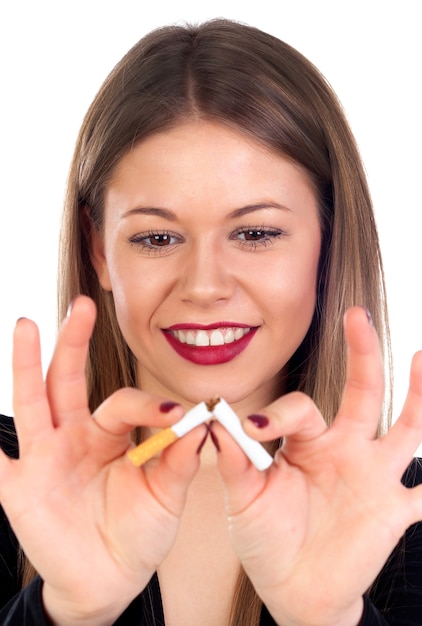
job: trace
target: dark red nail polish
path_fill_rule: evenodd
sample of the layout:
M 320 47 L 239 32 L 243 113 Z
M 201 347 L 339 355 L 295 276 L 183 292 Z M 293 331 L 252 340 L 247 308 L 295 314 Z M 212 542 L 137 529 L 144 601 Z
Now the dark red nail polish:
M 261 429 L 267 427 L 269 423 L 269 421 L 267 417 L 262 415 L 256 414 L 251 414 L 253 415 L 249 415 L 247 419 L 252 422 L 253 425 L 257 428 Z
M 76 300 L 76 297 L 74 297 L 70 302 L 67 309 L 66 317 L 69 317 L 71 314 L 74 304 Z
M 181 406 L 177 403 L 172 401 L 165 401 L 161 403 L 159 408 L 160 412 L 164 413 L 168 413 L 174 408 L 177 406 Z
M 373 319 L 371 314 L 369 310 L 370 309 L 365 308 L 365 311 L 367 316 L 368 322 L 369 322 L 372 327 L 373 325 Z
M 199 445 L 196 451 L 197 454 L 199 455 L 208 437 L 209 431 L 209 429 L 207 429 L 205 436 L 204 436 Z
M 221 450 L 218 440 L 212 428 L 213 421 L 208 424 L 208 428 L 210 435 L 211 439 L 217 451 L 218 452 L 222 451 Z

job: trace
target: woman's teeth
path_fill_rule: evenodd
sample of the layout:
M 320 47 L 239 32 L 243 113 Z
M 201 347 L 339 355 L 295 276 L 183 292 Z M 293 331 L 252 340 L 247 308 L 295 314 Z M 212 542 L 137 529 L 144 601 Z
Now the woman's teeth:
M 182 343 L 199 347 L 213 346 L 217 346 L 231 343 L 242 338 L 245 335 L 250 332 L 250 328 L 242 328 L 237 327 L 233 328 L 222 328 L 211 330 L 173 330 L 172 332 L 175 337 Z

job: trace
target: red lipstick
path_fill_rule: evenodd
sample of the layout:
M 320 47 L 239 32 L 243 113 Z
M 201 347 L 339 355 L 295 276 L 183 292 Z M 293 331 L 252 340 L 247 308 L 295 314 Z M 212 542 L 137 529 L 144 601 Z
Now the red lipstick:
M 209 325 L 187 324 L 179 324 L 163 330 L 163 334 L 170 345 L 179 356 L 193 363 L 200 365 L 216 365 L 229 362 L 241 353 L 248 345 L 253 338 L 259 327 L 255 327 L 251 328 L 246 325 L 227 322 L 221 322 Z M 230 343 L 225 343 L 222 345 L 199 346 L 181 342 L 172 331 L 177 330 L 213 330 L 219 328 L 250 328 L 250 330 L 240 338 Z

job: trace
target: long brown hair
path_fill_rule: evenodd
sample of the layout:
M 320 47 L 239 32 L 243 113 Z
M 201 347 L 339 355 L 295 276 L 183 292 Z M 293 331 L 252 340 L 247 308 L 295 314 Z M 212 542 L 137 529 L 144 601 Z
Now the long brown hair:
M 345 310 L 352 305 L 363 305 L 369 309 L 385 350 L 386 371 L 390 370 L 391 363 L 383 273 L 377 233 L 366 178 L 356 144 L 337 98 L 324 78 L 314 66 L 292 47 L 272 36 L 250 26 L 226 20 L 213 20 L 200 25 L 171 26 L 157 29 L 138 42 L 115 67 L 104 83 L 85 117 L 78 139 L 70 172 L 64 213 L 60 253 L 59 292 L 59 318 L 63 317 L 72 298 L 83 292 L 96 300 L 98 319 L 92 340 L 87 368 L 90 403 L 93 409 L 120 386 L 137 385 L 134 359 L 120 332 L 115 316 L 112 294 L 102 291 L 90 259 L 84 223 L 87 208 L 94 228 L 102 230 L 104 190 L 116 164 L 136 144 L 152 134 L 193 118 L 207 119 L 228 125 L 301 165 L 313 181 L 319 200 L 322 246 L 319 270 L 317 305 L 311 326 L 304 341 L 291 360 L 285 384 L 288 390 L 301 389 L 312 397 L 330 424 L 336 414 L 345 380 L 345 350 L 342 321 Z M 232 625 L 251 626 L 259 621 L 260 604 L 248 580 L 242 574 L 233 605 Z

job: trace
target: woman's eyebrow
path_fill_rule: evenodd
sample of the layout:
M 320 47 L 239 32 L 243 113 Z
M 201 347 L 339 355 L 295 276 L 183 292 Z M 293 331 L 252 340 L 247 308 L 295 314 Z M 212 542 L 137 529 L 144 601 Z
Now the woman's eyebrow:
M 291 212 L 291 209 L 285 206 L 275 202 L 264 202 L 262 203 L 252 204 L 236 209 L 229 214 L 229 218 L 234 218 L 241 217 L 246 214 L 265 209 L 273 208 L 278 209 L 283 211 L 287 211 Z
M 175 213 L 169 209 L 157 207 L 137 207 L 123 213 L 122 218 L 125 218 L 131 215 L 141 214 L 146 215 L 158 216 L 171 221 L 176 221 L 177 217 Z

